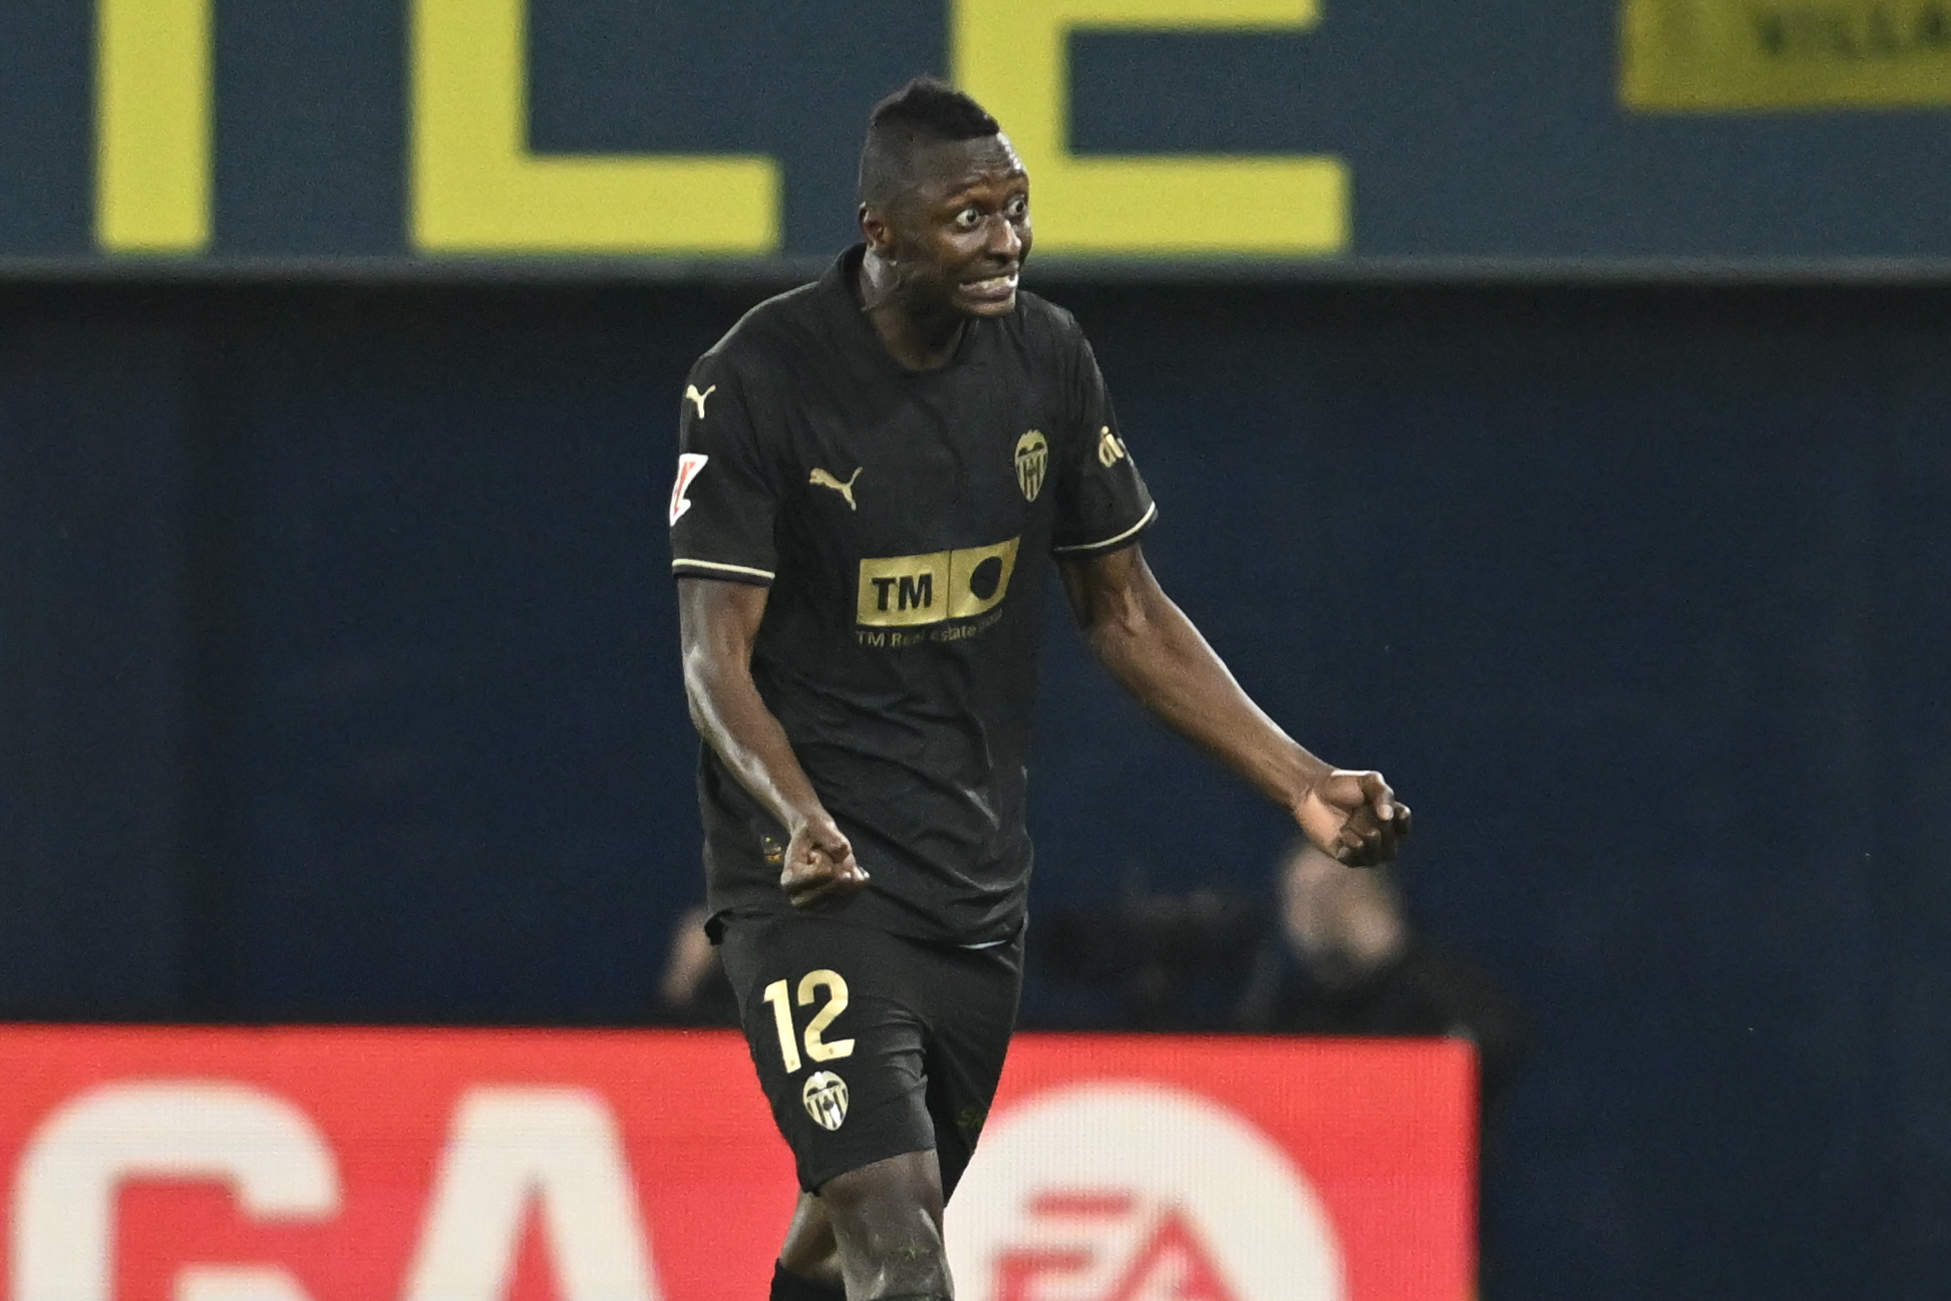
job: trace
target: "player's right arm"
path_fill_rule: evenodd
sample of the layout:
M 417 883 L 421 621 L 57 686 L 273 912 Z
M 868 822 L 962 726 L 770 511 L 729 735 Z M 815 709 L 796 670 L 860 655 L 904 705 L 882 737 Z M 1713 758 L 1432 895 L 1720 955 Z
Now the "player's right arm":
M 706 742 L 739 782 L 789 834 L 780 883 L 796 906 L 836 902 L 856 892 L 867 883 L 846 839 L 827 812 L 793 752 L 782 726 L 763 701 L 750 674 L 753 649 L 777 567 L 773 536 L 774 519 L 793 478 L 779 444 L 779 421 L 765 385 L 747 382 L 748 370 L 714 349 L 693 368 L 680 409 L 678 470 L 669 510 L 674 574 L 677 580 L 684 679 L 692 718 Z
M 759 694 L 750 671 L 752 650 L 767 601 L 768 588 L 740 582 L 684 577 L 677 581 L 683 675 L 691 717 L 703 738 L 740 783 L 790 832 L 780 883 L 796 907 L 835 902 L 857 893 L 868 882 L 846 839 L 825 809 L 794 753 L 784 730 Z

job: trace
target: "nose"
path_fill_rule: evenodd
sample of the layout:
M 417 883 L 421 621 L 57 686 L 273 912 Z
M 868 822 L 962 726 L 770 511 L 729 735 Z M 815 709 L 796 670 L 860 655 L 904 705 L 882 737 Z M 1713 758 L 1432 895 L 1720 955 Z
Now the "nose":
M 1023 240 L 1013 221 L 1003 214 L 995 214 L 987 221 L 985 251 L 1003 261 L 1014 261 L 1021 255 Z

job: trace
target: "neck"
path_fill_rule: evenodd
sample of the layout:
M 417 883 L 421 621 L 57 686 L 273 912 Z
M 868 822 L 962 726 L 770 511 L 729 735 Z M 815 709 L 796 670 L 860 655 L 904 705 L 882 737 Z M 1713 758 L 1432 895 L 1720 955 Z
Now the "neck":
M 862 260 L 856 290 L 862 309 L 889 353 L 906 369 L 920 371 L 939 369 L 953 358 L 967 326 L 967 318 L 955 311 L 932 314 L 918 313 L 906 295 L 904 282 L 897 266 L 869 247 Z

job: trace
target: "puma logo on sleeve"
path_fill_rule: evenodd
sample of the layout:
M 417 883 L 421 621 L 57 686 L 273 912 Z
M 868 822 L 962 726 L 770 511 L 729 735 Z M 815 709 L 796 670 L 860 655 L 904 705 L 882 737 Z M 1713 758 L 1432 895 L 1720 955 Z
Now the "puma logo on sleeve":
M 684 397 L 695 405 L 698 418 L 702 420 L 705 416 L 706 399 L 714 392 L 717 386 L 713 384 L 701 392 L 693 385 L 687 385 Z
M 853 485 L 864 467 L 856 469 L 851 477 L 843 482 L 823 468 L 813 468 L 809 480 L 810 485 L 828 488 L 838 492 L 845 500 L 851 510 L 857 511 L 857 505 L 853 493 Z

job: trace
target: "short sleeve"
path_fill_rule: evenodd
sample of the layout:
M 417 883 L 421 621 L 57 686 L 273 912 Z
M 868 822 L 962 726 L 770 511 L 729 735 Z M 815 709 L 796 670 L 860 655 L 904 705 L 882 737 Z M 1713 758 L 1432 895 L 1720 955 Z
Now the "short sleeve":
M 689 577 L 708 577 L 768 585 L 776 572 L 774 521 L 782 498 L 781 479 L 766 431 L 754 417 L 751 397 L 736 368 L 719 355 L 709 354 L 692 369 L 681 404 L 678 461 L 669 504 L 669 522 L 674 575 Z
M 1076 557 L 1112 551 L 1134 542 L 1156 517 L 1155 506 L 1123 440 L 1109 394 L 1089 344 L 1079 333 L 1072 335 L 1066 406 L 1066 429 L 1059 455 L 1058 500 L 1052 547 L 1055 555 Z

